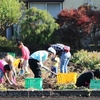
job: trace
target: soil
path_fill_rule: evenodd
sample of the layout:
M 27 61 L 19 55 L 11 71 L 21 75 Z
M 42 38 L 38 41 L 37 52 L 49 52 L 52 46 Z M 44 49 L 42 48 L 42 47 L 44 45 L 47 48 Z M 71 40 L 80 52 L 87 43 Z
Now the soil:
M 49 90 L 58 89 L 58 87 L 56 85 L 56 80 L 57 82 L 56 77 L 52 78 L 49 78 L 49 77 L 51 73 L 46 70 L 42 68 L 41 67 L 43 82 L 43 89 Z M 34 76 L 34 75 L 29 68 L 30 72 L 30 74 L 26 74 L 22 76 L 17 76 L 16 80 L 18 85 L 18 86 L 13 85 L 9 85 L 8 83 L 3 84 L 3 88 L 4 87 L 7 89 L 12 89 L 16 90 L 21 89 L 25 89 L 25 78 L 28 77 L 33 78 Z M 77 72 L 78 74 L 82 73 L 82 72 L 87 70 L 88 69 L 84 69 L 84 67 L 80 65 L 76 65 L 71 62 L 70 62 L 68 66 L 69 73 L 70 72 Z M 49 62 L 45 63 L 44 64 L 44 65 L 49 67 L 50 69 L 50 65 L 51 66 Z

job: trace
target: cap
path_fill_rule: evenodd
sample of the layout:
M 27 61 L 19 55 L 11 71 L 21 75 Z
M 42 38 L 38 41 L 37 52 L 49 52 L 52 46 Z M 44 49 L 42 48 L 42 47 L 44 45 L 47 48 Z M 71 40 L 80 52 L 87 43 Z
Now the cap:
M 55 49 L 52 47 L 50 47 L 49 46 L 48 51 L 54 54 L 55 56 L 56 52 Z

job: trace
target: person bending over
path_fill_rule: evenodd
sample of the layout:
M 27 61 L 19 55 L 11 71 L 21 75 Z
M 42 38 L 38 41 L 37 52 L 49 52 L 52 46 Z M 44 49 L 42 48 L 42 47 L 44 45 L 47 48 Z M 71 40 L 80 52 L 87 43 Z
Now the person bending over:
M 90 81 L 91 79 L 100 78 L 100 69 L 95 69 L 97 70 L 85 72 L 79 76 L 76 82 L 76 86 L 79 87 L 84 86 L 85 87 L 89 87 L 90 83 Z
M 44 66 L 43 63 L 45 61 L 48 59 L 49 56 L 51 58 L 56 55 L 56 51 L 51 47 L 47 49 L 49 50 L 48 51 L 44 50 L 40 50 L 35 52 L 30 55 L 29 59 L 29 63 L 30 69 L 31 69 L 33 73 L 35 78 L 41 78 L 41 71 L 40 67 Z

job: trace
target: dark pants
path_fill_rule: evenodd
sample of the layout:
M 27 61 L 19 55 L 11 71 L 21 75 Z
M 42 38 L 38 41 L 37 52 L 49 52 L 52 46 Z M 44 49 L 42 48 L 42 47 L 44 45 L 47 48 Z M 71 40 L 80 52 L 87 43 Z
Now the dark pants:
M 37 63 L 40 61 L 33 59 L 29 59 L 29 64 L 30 68 L 32 71 L 34 75 L 34 78 L 41 78 L 41 70 L 39 65 Z
M 58 72 L 58 68 L 54 66 L 51 66 L 51 71 L 52 71 L 57 74 Z M 51 73 L 52 76 L 55 76 L 55 74 Z

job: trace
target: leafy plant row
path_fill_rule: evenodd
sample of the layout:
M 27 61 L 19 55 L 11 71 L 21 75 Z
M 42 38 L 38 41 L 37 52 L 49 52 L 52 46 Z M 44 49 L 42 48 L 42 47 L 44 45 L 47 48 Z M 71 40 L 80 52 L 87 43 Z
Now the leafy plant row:
M 91 52 L 89 52 L 85 50 L 79 50 L 81 51 L 77 51 L 77 52 L 73 54 L 72 59 L 71 58 L 72 62 L 74 62 L 76 64 L 80 64 L 85 67 L 89 69 L 96 69 L 100 67 L 100 53 L 95 51 Z

